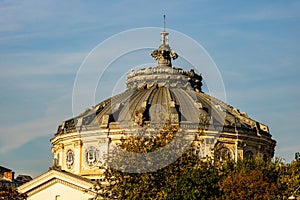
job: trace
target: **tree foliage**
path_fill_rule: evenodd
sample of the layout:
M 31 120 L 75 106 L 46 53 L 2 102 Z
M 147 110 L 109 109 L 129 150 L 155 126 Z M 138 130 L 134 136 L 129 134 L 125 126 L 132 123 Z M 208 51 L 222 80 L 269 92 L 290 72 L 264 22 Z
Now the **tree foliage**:
M 141 199 L 176 199 L 199 200 L 232 199 L 247 199 L 251 200 L 266 199 L 282 199 L 291 195 L 294 190 L 300 183 L 300 161 L 295 161 L 290 164 L 284 164 L 280 159 L 266 162 L 259 158 L 239 160 L 236 162 L 228 158 L 221 161 L 214 161 L 208 158 L 202 160 L 195 154 L 193 149 L 189 149 L 175 161 L 169 165 L 152 172 L 142 173 L 130 173 L 118 170 L 112 167 L 107 167 L 105 173 L 105 182 L 101 181 L 97 181 L 93 190 L 99 194 L 94 199 L 120 199 L 124 200 Z M 130 137 L 123 141 L 119 146 L 127 151 L 132 152 L 147 153 L 168 144 L 175 136 L 178 137 L 178 130 L 173 127 L 166 127 L 165 130 L 154 136 L 148 138 Z M 123 156 L 122 152 L 117 152 L 112 159 L 118 159 L 119 165 L 131 158 Z M 142 163 L 149 164 L 146 156 Z
M 9 186 L 0 186 L 0 199 L 3 200 L 25 200 L 27 199 L 27 195 L 26 194 L 22 194 L 18 192 L 16 188 Z
M 105 173 L 107 181 L 106 183 L 98 182 L 99 193 L 99 197 L 109 199 L 185 199 L 189 200 L 198 199 L 247 199 L 251 200 L 270 199 L 282 199 L 291 195 L 292 193 L 300 183 L 299 175 L 300 163 L 299 161 L 286 165 L 274 162 L 264 162 L 260 159 L 246 160 L 240 160 L 236 162 L 229 160 L 222 162 L 214 162 L 210 160 L 202 161 L 189 150 L 175 162 L 168 166 L 154 172 L 144 173 L 128 173 L 119 171 L 108 167 Z
M 270 181 L 261 171 L 256 170 L 252 170 L 248 173 L 242 172 L 234 173 L 230 173 L 224 180 L 220 182 L 220 187 L 224 194 L 225 199 L 231 200 L 232 199 L 249 199 L 258 200 L 271 199 L 272 196 L 276 200 L 275 196 L 277 189 L 276 184 Z

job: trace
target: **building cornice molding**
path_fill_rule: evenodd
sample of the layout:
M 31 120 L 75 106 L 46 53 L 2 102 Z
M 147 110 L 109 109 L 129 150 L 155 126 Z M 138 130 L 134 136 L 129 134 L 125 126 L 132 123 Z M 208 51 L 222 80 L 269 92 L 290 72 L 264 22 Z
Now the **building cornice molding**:
M 93 186 L 93 182 L 87 179 L 74 174 L 69 173 L 69 172 L 53 170 L 51 170 L 37 177 L 31 181 L 24 184 L 18 188 L 19 192 L 28 194 L 32 194 L 42 190 L 44 188 L 46 188 L 56 183 L 62 183 L 71 187 L 75 189 L 82 190 L 87 190 Z
M 66 181 L 61 179 L 55 178 L 54 178 L 49 181 L 36 187 L 31 190 L 25 193 L 29 196 L 31 196 L 49 187 L 50 187 L 55 184 L 58 183 L 65 185 L 69 187 L 77 190 L 91 195 L 95 195 L 96 193 L 91 190 L 89 186 L 89 188 L 85 188 L 72 183 Z

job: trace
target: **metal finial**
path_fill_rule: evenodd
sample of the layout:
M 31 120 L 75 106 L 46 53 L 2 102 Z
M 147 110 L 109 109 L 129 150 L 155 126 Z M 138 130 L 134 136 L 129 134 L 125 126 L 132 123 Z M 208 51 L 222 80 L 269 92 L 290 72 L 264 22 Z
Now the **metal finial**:
M 166 15 L 164 15 L 164 32 L 166 32 Z
M 161 33 L 161 39 L 162 43 L 159 47 L 158 49 L 152 51 L 151 56 L 156 60 L 157 60 L 159 68 L 160 67 L 164 66 L 167 67 L 171 67 L 172 65 L 171 61 L 172 59 L 175 60 L 178 56 L 176 52 L 170 48 L 169 44 L 168 43 L 168 37 L 169 33 L 166 30 L 166 15 L 163 15 L 164 19 L 164 29 Z
M 162 15 L 164 16 L 164 29 L 162 33 L 161 31 L 162 39 L 162 44 L 165 45 L 168 43 L 168 38 L 167 37 L 169 33 L 166 31 L 166 15 Z

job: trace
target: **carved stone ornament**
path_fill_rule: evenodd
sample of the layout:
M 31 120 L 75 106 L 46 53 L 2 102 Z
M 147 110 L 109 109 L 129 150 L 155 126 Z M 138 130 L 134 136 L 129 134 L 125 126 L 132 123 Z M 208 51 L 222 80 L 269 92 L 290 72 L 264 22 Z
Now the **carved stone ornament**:
M 134 116 L 134 120 L 135 124 L 139 125 L 137 126 L 142 126 L 144 122 L 144 120 L 143 113 L 141 112 L 136 111 L 136 113 L 135 111 L 133 118 Z
M 96 148 L 92 146 L 88 148 L 87 147 L 86 156 L 86 161 L 89 166 L 93 166 L 97 163 L 98 159 L 98 152 Z
M 74 154 L 72 150 L 68 150 L 66 156 L 66 165 L 68 169 L 71 169 L 73 167 L 74 161 Z

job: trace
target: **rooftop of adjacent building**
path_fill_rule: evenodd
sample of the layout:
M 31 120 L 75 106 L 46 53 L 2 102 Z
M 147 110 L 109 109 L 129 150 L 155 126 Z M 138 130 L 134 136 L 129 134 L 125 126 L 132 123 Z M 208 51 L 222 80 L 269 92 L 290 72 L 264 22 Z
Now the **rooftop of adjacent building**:
M 1 166 L 0 167 L 0 186 L 4 185 L 8 186 L 17 187 L 33 179 L 32 178 L 32 177 L 28 175 L 22 175 L 22 174 L 17 176 L 17 178 L 15 178 L 15 172 L 8 168 Z

